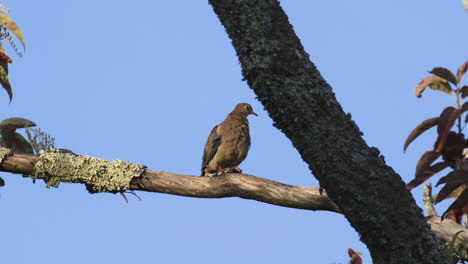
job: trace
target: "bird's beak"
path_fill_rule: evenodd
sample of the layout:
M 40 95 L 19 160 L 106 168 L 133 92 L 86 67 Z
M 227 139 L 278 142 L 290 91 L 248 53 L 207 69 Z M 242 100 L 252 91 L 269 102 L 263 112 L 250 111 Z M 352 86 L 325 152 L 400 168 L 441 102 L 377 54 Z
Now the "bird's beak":
M 258 117 L 258 116 L 253 110 L 250 114 L 254 115 Z

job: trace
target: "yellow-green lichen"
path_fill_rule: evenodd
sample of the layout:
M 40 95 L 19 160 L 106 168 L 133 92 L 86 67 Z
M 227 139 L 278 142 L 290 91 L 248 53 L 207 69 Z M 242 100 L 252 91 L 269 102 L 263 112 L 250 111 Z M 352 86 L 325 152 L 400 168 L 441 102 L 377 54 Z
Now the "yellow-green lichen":
M 5 158 L 13 154 L 11 149 L 2 147 L 0 147 L 0 165 L 5 159 Z
M 44 179 L 49 187 L 58 187 L 60 182 L 79 183 L 86 184 L 87 190 L 92 193 L 103 192 L 110 192 L 115 193 L 129 189 L 131 180 L 136 177 L 140 177 L 144 172 L 146 167 L 143 165 L 125 162 L 118 160 L 112 162 L 105 160 L 83 155 L 84 156 L 68 155 L 64 154 L 57 150 L 40 151 L 39 161 L 35 165 L 35 173 L 34 177 Z

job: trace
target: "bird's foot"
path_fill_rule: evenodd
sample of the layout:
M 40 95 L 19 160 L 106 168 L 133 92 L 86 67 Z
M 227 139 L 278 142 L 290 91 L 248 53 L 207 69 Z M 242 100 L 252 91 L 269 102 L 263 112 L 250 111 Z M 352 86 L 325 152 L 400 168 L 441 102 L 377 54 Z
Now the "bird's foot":
M 234 173 L 238 173 L 242 174 L 242 169 L 240 169 L 240 168 L 236 166 L 232 168 Z
M 242 173 L 242 170 L 236 166 L 237 167 L 232 167 L 223 169 L 219 169 L 217 173 L 218 176 L 227 174 L 228 173 Z
M 211 177 L 218 176 L 218 172 L 214 173 L 206 173 L 202 176 L 207 177 Z

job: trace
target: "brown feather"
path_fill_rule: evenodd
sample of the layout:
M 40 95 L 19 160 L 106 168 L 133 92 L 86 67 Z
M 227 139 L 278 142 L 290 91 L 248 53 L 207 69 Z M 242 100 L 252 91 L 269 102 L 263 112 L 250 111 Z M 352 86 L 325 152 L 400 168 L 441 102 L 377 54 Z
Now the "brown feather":
M 247 116 L 251 114 L 255 114 L 249 104 L 242 103 L 237 105 L 235 109 L 228 115 L 226 119 L 212 130 L 205 145 L 202 164 L 202 176 L 208 173 L 212 173 L 218 171 L 219 168 L 223 169 L 237 167 L 246 157 L 250 146 L 249 123 Z

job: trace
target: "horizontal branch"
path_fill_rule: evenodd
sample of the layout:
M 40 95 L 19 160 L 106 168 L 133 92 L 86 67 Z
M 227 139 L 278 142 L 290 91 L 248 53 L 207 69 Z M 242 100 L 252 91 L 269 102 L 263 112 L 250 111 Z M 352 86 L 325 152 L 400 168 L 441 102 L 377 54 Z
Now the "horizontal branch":
M 129 190 L 163 193 L 175 195 L 202 198 L 213 198 L 236 197 L 254 200 L 280 206 L 299 209 L 327 211 L 341 213 L 336 204 L 327 197 L 325 190 L 321 195 L 318 187 L 308 187 L 289 185 L 250 175 L 240 174 L 226 174 L 225 176 L 213 177 L 206 177 L 194 176 L 151 170 L 145 170 L 142 176 L 131 179 Z M 8 172 L 18 174 L 22 174 L 26 177 L 38 178 L 35 175 L 35 166 L 39 160 L 39 156 L 26 154 L 15 154 L 5 158 L 0 165 L 0 171 Z M 450 241 L 454 234 L 459 230 L 464 230 L 465 233 L 460 234 L 458 242 L 461 244 L 468 244 L 468 230 L 457 224 L 447 219 L 441 222 L 438 218 L 429 218 L 428 221 L 431 225 L 432 229 L 437 236 L 445 241 Z
M 321 195 L 318 187 L 308 187 L 289 185 L 250 175 L 240 174 L 230 174 L 220 177 L 206 177 L 194 176 L 151 170 L 145 170 L 142 176 L 133 178 L 130 183 L 130 188 L 127 190 L 133 190 L 163 193 L 184 196 L 203 198 L 213 198 L 236 197 L 250 199 L 275 205 L 299 209 L 329 211 L 334 212 L 340 212 L 339 208 L 327 197 L 324 191 Z M 39 161 L 39 157 L 35 155 L 23 154 L 16 154 L 7 157 L 0 166 L 0 170 L 2 171 L 25 175 L 25 177 L 30 177 L 37 178 L 35 175 L 35 164 Z
M 339 208 L 326 196 L 325 191 L 321 195 L 318 187 L 308 187 L 289 185 L 250 175 L 232 173 L 217 177 L 205 177 L 176 174 L 167 172 L 147 170 L 142 177 L 132 180 L 130 189 L 135 190 L 164 193 L 185 196 L 203 198 L 213 198 L 236 197 L 250 199 L 275 205 L 293 208 L 311 210 L 318 210 L 336 212 L 340 212 Z

